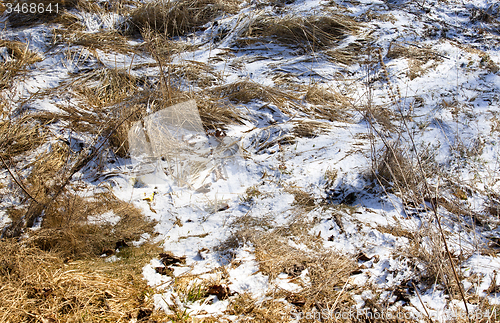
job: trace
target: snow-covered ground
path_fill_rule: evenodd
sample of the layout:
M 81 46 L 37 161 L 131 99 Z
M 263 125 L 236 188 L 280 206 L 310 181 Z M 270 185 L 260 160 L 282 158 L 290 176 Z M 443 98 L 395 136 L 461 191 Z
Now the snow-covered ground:
M 277 102 L 262 95 L 233 104 L 245 118 L 242 124 L 228 124 L 223 138 L 210 137 L 205 143 L 215 151 L 224 145 L 236 143 L 236 149 L 216 160 L 191 185 L 182 185 L 163 172 L 167 164 L 158 161 L 155 171 L 146 176 L 135 161 L 108 154 L 108 161 L 91 180 L 84 181 L 88 192 L 109 184 L 117 198 L 134 203 L 149 218 L 157 221 L 154 238 L 145 235 L 141 243 L 149 239 L 161 244 L 164 250 L 185 258 L 185 264 L 172 267 L 174 277 L 193 277 L 192 285 L 209 280 L 228 287 L 233 296 L 222 300 L 214 296 L 192 302 L 180 295 L 173 278 L 157 272 L 164 265 L 156 258 L 143 267 L 144 278 L 156 289 L 155 306 L 168 312 L 177 307 L 193 318 L 213 316 L 223 320 L 237 320 L 244 316 L 225 313 L 234 297 L 248 292 L 258 303 L 267 300 L 277 289 L 297 293 L 308 284 L 309 272 L 305 266 L 296 277 L 283 273 L 273 278 L 263 272 L 252 238 L 234 244 L 230 253 L 221 251 L 221 246 L 244 229 L 267 232 L 291 226 L 299 218 L 307 224 L 307 234 L 321 242 L 321 248 L 352 259 L 358 268 L 340 289 L 348 291 L 353 301 L 351 311 L 376 308 L 383 313 L 404 312 L 408 319 L 426 321 L 428 316 L 441 323 L 466 312 L 458 290 L 450 294 L 450 286 L 456 287 L 455 277 L 448 277 L 448 287 L 437 276 L 423 279 L 432 261 L 448 263 L 430 200 L 439 193 L 438 215 L 466 297 L 469 314 L 487 315 L 484 304 L 499 304 L 500 261 L 498 257 L 500 233 L 498 212 L 488 212 L 486 206 L 500 202 L 499 136 L 500 50 L 500 5 L 491 0 L 435 1 L 343 1 L 300 0 L 281 5 L 259 1 L 242 2 L 236 14 L 226 14 L 177 40 L 187 42 L 193 49 L 173 55 L 167 66 L 192 61 L 208 65 L 219 78 L 207 88 L 186 81 L 180 87 L 202 100 L 202 93 L 239 81 L 287 92 L 295 98 Z M 1 29 L 1 40 L 21 40 L 44 59 L 29 66 L 26 76 L 2 94 L 12 101 L 58 87 L 75 74 L 93 66 L 126 69 L 137 78 L 155 76 L 161 71 L 148 51 L 136 55 L 61 43 L 51 46 L 55 25 Z M 337 14 L 352 18 L 358 29 L 324 48 L 305 43 L 284 43 L 274 37 L 260 38 L 248 32 L 260 17 L 329 17 Z M 372 177 L 374 155 L 380 160 L 387 142 L 414 163 L 406 187 L 382 185 Z M 128 18 L 117 14 L 84 13 L 71 9 L 88 34 L 115 29 Z M 10 223 L 6 210 L 22 201 L 8 193 L 17 189 L 4 168 L 0 174 L 2 197 L 0 227 Z M 18 110 L 59 112 L 69 99 L 56 96 L 32 97 L 28 106 L 12 106 Z M 64 124 L 53 123 L 51 130 L 64 140 L 90 142 L 94 135 L 61 130 Z M 326 104 L 307 98 L 309 89 L 338 94 L 338 103 L 321 94 Z M 116 224 L 121 215 L 109 212 L 88 221 Z M 312 250 L 290 232 L 289 247 L 313 254 Z M 302 309 L 282 299 L 288 305 L 290 321 L 298 321 Z M 353 60 L 347 65 L 327 51 L 343 52 Z M 314 134 L 302 137 L 299 132 L 302 123 L 316 130 Z M 332 118 L 312 112 L 317 106 L 334 111 Z M 425 180 L 416 161 L 417 154 L 424 164 Z M 140 45 L 145 41 L 137 36 L 129 45 Z M 297 201 L 298 193 L 305 193 L 309 201 Z M 425 191 L 423 181 L 427 181 L 431 192 Z

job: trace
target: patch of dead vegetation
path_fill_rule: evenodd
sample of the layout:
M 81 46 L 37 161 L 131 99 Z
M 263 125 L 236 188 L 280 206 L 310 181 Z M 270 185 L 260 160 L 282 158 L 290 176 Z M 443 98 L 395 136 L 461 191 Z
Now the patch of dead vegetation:
M 425 74 L 429 70 L 431 70 L 437 66 L 438 62 L 443 61 L 443 56 L 435 51 L 429 46 L 424 46 L 416 44 L 408 43 L 392 42 L 385 57 L 392 59 L 403 58 L 409 59 L 409 63 L 408 77 L 412 80 Z M 435 62 L 429 66 L 424 67 L 431 59 Z
M 105 321 L 128 322 L 133 319 L 165 319 L 165 315 L 154 311 L 151 298 L 145 297 L 152 292 L 142 278 L 141 267 L 151 258 L 147 249 L 140 251 L 148 256 L 138 257 L 126 264 L 121 262 L 107 263 L 103 260 L 88 262 L 81 261 L 72 263 L 65 262 L 65 258 L 57 253 L 44 251 L 31 245 L 3 239 L 0 243 L 0 282 L 1 286 L 0 301 L 0 320 L 6 322 L 101 322 Z
M 384 149 L 380 157 L 375 162 L 375 169 L 374 176 L 379 183 L 389 188 L 393 188 L 398 192 L 410 192 L 415 194 L 410 196 L 413 201 L 413 197 L 418 196 L 419 189 L 419 180 L 413 162 L 409 159 L 404 151 L 394 145 L 390 145 Z M 407 188 L 413 188 L 410 190 Z
M 308 51 L 316 51 L 326 49 L 337 43 L 349 35 L 355 35 L 359 30 L 360 24 L 348 16 L 334 13 L 330 13 L 327 15 L 303 17 L 290 15 L 282 17 L 272 16 L 261 16 L 250 22 L 243 32 L 238 42 L 239 45 L 244 45 L 256 42 L 261 42 L 270 38 L 284 44 L 294 47 L 298 47 Z
M 178 82 L 188 82 L 188 84 L 193 84 L 199 86 L 197 87 L 205 88 L 217 85 L 222 82 L 222 77 L 220 72 L 216 72 L 214 68 L 207 64 L 202 62 L 193 61 L 189 60 L 190 61 L 185 61 L 179 64 L 170 64 L 169 67 L 171 71 L 170 77 L 180 81 Z
M 419 232 L 415 232 L 412 239 L 409 239 L 409 244 L 408 249 L 402 253 L 408 259 L 413 259 L 416 265 L 414 269 L 417 273 L 418 281 L 429 287 L 437 283 L 445 289 L 447 294 L 456 299 L 460 299 L 460 292 L 455 280 L 453 270 L 446 254 L 446 250 L 443 243 L 442 239 L 437 231 L 432 228 L 424 228 Z M 468 256 L 464 254 L 460 255 L 451 254 L 456 267 L 460 268 L 461 264 Z M 460 272 L 456 273 L 463 279 Z
M 138 91 L 138 81 L 128 70 L 115 68 L 102 67 L 97 69 L 75 75 L 73 80 L 70 85 L 72 91 L 88 105 L 92 111 L 97 111 L 101 110 L 105 107 L 119 103 L 132 96 Z
M 274 295 L 269 299 L 259 302 L 248 293 L 240 294 L 231 300 L 227 310 L 226 309 L 225 314 L 238 316 L 240 322 L 291 322 L 290 311 L 291 313 L 291 306 Z
M 236 249 L 246 242 L 250 242 L 255 248 L 255 257 L 259 264 L 259 271 L 273 280 L 281 274 L 286 274 L 294 283 L 299 284 L 302 288 L 299 292 L 293 293 L 278 289 L 270 294 L 270 303 L 265 306 L 272 306 L 273 310 L 269 309 L 269 315 L 274 319 L 286 320 L 291 308 L 291 304 L 299 307 L 301 311 L 308 311 L 314 308 L 319 310 L 328 309 L 332 310 L 354 304 L 349 293 L 344 290 L 351 273 L 357 268 L 355 261 L 349 256 L 333 252 L 324 248 L 322 238 L 309 233 L 314 223 L 303 220 L 304 216 L 301 212 L 288 225 L 268 228 L 263 230 L 258 229 L 270 224 L 264 219 L 249 219 L 244 222 L 233 223 L 232 226 L 240 227 L 231 238 L 234 243 L 224 246 Z M 227 312 L 247 318 L 253 318 L 260 322 L 262 318 L 261 305 L 257 303 L 248 295 L 240 295 L 233 299 Z M 303 283 L 299 276 L 305 274 L 311 282 L 307 284 Z M 283 298 L 288 301 L 284 303 Z
M 43 125 L 38 122 L 28 114 L 16 120 L 8 120 L 0 121 L 0 155 L 4 158 L 14 158 L 24 153 L 29 152 L 39 147 L 47 141 L 47 133 Z
M 81 23 L 76 21 L 68 27 L 63 29 L 55 29 L 53 42 L 56 44 L 63 43 L 69 46 L 81 46 L 87 49 L 95 54 L 97 49 L 105 52 L 111 52 L 125 54 L 139 54 L 144 50 L 141 45 L 131 45 L 128 38 L 115 30 L 105 30 L 93 33 L 86 31 Z
M 308 108 L 302 108 L 302 111 L 308 115 L 317 119 L 325 119 L 332 122 L 336 121 L 343 122 L 349 122 L 353 116 L 351 106 L 351 99 L 346 95 L 334 90 L 324 88 L 318 84 L 307 86 L 304 100 L 312 105 Z
M 28 66 L 43 60 L 42 56 L 32 51 L 28 48 L 28 44 L 18 41 L 0 40 L 0 89 L 8 88 L 11 87 L 15 76 L 26 72 Z
M 156 0 L 145 4 L 133 11 L 130 16 L 129 27 L 129 33 L 136 33 L 140 32 L 144 29 L 150 29 L 169 37 L 181 36 L 189 32 L 193 32 L 200 29 L 204 25 L 213 21 L 221 15 L 234 13 L 238 10 L 240 1 L 236 0 L 225 1 L 219 0 L 182 0 L 178 1 Z
M 244 104 L 256 99 L 274 104 L 286 113 L 292 107 L 299 107 L 298 103 L 299 99 L 292 94 L 270 86 L 264 86 L 249 80 L 244 80 L 215 87 L 209 90 L 214 97 L 231 101 L 235 103 L 242 103 Z
M 30 233 L 28 240 L 31 245 L 48 252 L 56 252 L 62 257 L 72 259 L 86 258 L 103 254 L 107 250 L 115 250 L 120 240 L 125 243 L 139 239 L 143 233 L 152 233 L 155 222 L 146 219 L 140 210 L 131 204 L 118 199 L 110 192 L 97 194 L 90 198 L 85 198 L 68 192 L 60 196 L 46 207 L 41 223 L 41 228 Z M 9 213 L 16 216 L 12 219 L 13 223 L 21 221 L 26 209 L 20 208 Z M 113 217 L 114 221 L 109 222 L 108 217 Z
M 312 194 L 309 193 L 297 187 L 291 187 L 285 189 L 285 192 L 289 193 L 293 195 L 294 195 L 294 200 L 293 205 L 302 207 L 306 210 L 310 210 L 316 206 L 315 200 Z
M 328 123 L 324 122 L 309 120 L 298 120 L 294 122 L 293 133 L 296 137 L 307 138 L 316 138 L 319 134 L 326 133 L 330 129 L 330 125 Z

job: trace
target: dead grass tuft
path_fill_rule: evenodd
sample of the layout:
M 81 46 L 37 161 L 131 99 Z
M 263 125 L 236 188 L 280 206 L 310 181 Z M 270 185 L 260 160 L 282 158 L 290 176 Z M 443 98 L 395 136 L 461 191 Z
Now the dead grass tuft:
M 133 319 L 137 319 L 141 310 L 148 310 L 148 318 L 165 318 L 161 313 L 153 313 L 151 300 L 145 297 L 150 292 L 146 284 L 141 278 L 140 268 L 144 263 L 145 259 L 136 259 L 138 268 L 132 268 L 129 263 L 125 266 L 121 263 L 106 263 L 102 260 L 98 261 L 99 272 L 95 270 L 96 266 L 86 262 L 65 263 L 59 254 L 43 251 L 34 247 L 9 240 L 0 240 L 0 282 L 1 286 L 0 301 L 0 320 L 4 322 L 101 322 L 105 321 L 122 322 L 128 322 Z
M 314 51 L 325 49 L 335 44 L 349 35 L 355 35 L 358 31 L 361 25 L 349 17 L 340 14 L 330 13 L 328 15 L 303 17 L 289 15 L 284 17 L 268 16 L 260 16 L 249 24 L 239 40 L 240 45 L 246 44 L 271 38 L 279 42 L 291 46 Z
M 286 298 L 293 303 L 298 299 L 305 300 L 300 305 L 305 310 L 309 310 L 315 307 L 320 310 L 328 308 L 333 311 L 338 306 L 353 303 L 348 293 L 344 294 L 342 290 L 350 275 L 357 267 L 355 263 L 350 257 L 332 252 L 323 248 L 321 240 L 309 233 L 310 224 L 298 221 L 287 227 L 280 227 L 268 232 L 257 235 L 251 239 L 255 247 L 256 258 L 259 262 L 260 270 L 272 279 L 276 278 L 279 274 L 284 273 L 293 278 L 302 275 L 307 268 L 307 276 L 310 280 L 310 284 L 302 284 L 300 279 L 294 281 L 304 287 L 300 292 L 289 294 Z M 290 239 L 303 247 L 298 248 L 290 244 Z
M 78 258 L 100 255 L 107 249 L 114 250 L 117 242 L 121 240 L 126 241 L 138 240 L 143 233 L 151 233 L 155 224 L 146 219 L 140 210 L 131 204 L 117 199 L 112 193 L 110 192 L 95 195 L 91 198 L 85 198 L 69 193 L 61 196 L 47 208 L 43 220 L 41 229 L 34 232 L 30 238 L 31 243 L 45 251 L 57 252 L 65 257 Z M 116 224 L 108 222 L 102 217 L 104 213 L 118 218 Z
M 25 116 L 15 120 L 0 121 L 0 155 L 6 158 L 6 157 L 13 158 L 26 152 L 31 151 L 45 143 L 47 139 L 47 134 L 43 126 L 38 122 L 29 116 Z
M 417 174 L 413 164 L 406 156 L 402 150 L 394 146 L 386 147 L 377 163 L 375 176 L 382 185 L 389 187 L 394 187 L 399 192 L 406 192 L 408 188 L 412 188 L 411 191 L 416 191 L 419 186 L 418 181 Z
M 191 43 L 185 40 L 181 39 L 174 39 L 158 32 L 152 29 L 143 29 L 141 32 L 143 38 L 146 40 L 147 44 L 146 49 L 154 55 L 155 59 L 167 62 L 171 61 L 173 55 L 184 53 L 189 51 L 193 51 L 199 48 L 199 45 Z M 160 66 L 160 63 L 155 64 Z
M 126 70 L 114 68 L 103 67 L 98 69 L 89 71 L 88 73 L 79 74 L 71 84 L 71 87 L 80 98 L 84 99 L 87 104 L 91 106 L 96 110 L 102 109 L 103 107 L 112 105 L 123 101 L 127 98 L 135 94 L 138 89 L 137 84 L 137 79 Z
M 293 133 L 296 137 L 309 138 L 313 138 L 317 137 L 320 133 L 326 133 L 330 127 L 329 123 L 324 122 L 305 120 L 299 120 L 294 122 Z
M 405 256 L 410 259 L 414 259 L 417 265 L 415 269 L 418 273 L 419 281 L 430 287 L 436 283 L 446 289 L 448 295 L 456 299 L 460 299 L 460 292 L 455 280 L 453 270 L 448 260 L 442 239 L 437 231 L 427 227 L 423 232 L 416 232 L 411 234 L 410 244 Z M 456 266 L 460 269 L 460 263 L 467 258 L 465 255 L 460 256 L 456 255 L 452 255 Z
M 275 105 L 286 112 L 290 107 L 298 107 L 298 98 L 291 94 L 269 86 L 264 86 L 249 80 L 245 80 L 216 87 L 211 89 L 211 93 L 215 98 L 226 99 L 236 103 L 247 103 L 253 100 L 258 99 L 262 101 L 271 103 Z
M 175 79 L 183 83 L 189 82 L 189 84 L 193 84 L 199 87 L 204 88 L 214 86 L 219 83 L 222 79 L 220 72 L 216 72 L 214 68 L 205 63 L 201 62 L 193 61 L 185 61 L 180 64 L 173 64 L 169 65 L 170 69 L 170 77 Z
M 240 2 L 237 0 L 224 1 L 220 0 L 181 0 L 177 1 L 161 0 L 156 0 L 143 5 L 132 12 L 130 18 L 130 24 L 129 33 L 137 33 L 145 29 L 151 29 L 168 37 L 181 36 L 189 32 L 195 31 L 225 13 L 236 13 Z
M 316 206 L 314 197 L 309 193 L 297 187 L 292 187 L 284 190 L 289 193 L 294 195 L 294 200 L 293 205 L 302 207 L 306 210 L 310 210 Z
M 44 59 L 38 54 L 28 49 L 28 44 L 18 41 L 0 40 L 0 89 L 12 86 L 12 82 L 15 76 L 25 71 L 28 66 Z
M 31 171 L 27 178 L 28 187 L 31 192 L 31 194 L 38 202 L 47 201 L 49 192 L 54 185 L 55 185 L 54 180 L 59 177 L 61 170 L 67 165 L 67 161 L 69 157 L 70 150 L 67 144 L 60 141 L 57 141 L 49 145 L 46 151 L 38 155 L 36 159 L 27 166 L 31 167 Z
M 290 322 L 290 305 L 276 297 L 259 302 L 247 293 L 241 294 L 232 299 L 225 313 L 226 314 L 239 316 L 238 322 Z
M 348 96 L 334 90 L 327 89 L 316 84 L 314 84 L 307 87 L 304 100 L 312 105 L 309 109 L 302 108 L 303 111 L 312 117 L 320 119 L 325 119 L 330 121 L 349 122 L 354 114 L 350 111 L 351 103 L 350 105 L 351 100 Z
M 276 227 L 270 226 L 269 220 L 246 217 L 231 225 L 240 228 L 221 248 L 226 249 L 231 248 L 236 249 L 246 242 L 250 242 L 255 248 L 256 259 L 259 263 L 260 272 L 268 276 L 272 280 L 282 273 L 286 274 L 296 283 L 302 286 L 301 292 L 293 293 L 278 290 L 278 295 L 273 295 L 271 302 L 277 303 L 265 305 L 274 308 L 268 310 L 273 319 L 266 322 L 270 322 L 290 311 L 284 310 L 290 304 L 300 303 L 301 310 L 306 311 L 315 307 L 320 310 L 328 308 L 332 310 L 353 303 L 348 292 L 344 292 L 343 288 L 352 273 L 357 267 L 353 259 L 348 256 L 335 253 L 323 248 L 323 239 L 309 232 L 315 223 L 304 221 L 304 214 L 299 212 L 289 225 Z M 262 305 L 254 301 L 247 295 L 241 295 L 230 304 L 231 313 L 254 318 L 265 323 L 260 311 Z M 310 280 L 310 284 L 306 284 L 298 277 L 305 274 Z M 285 296 L 288 302 L 282 301 Z M 294 302 L 298 299 L 304 302 Z M 228 241 L 233 241 L 229 246 Z
M 443 60 L 441 55 L 429 47 L 424 47 L 420 45 L 416 44 L 410 44 L 395 42 L 390 44 L 386 57 L 392 59 L 402 58 L 406 58 L 409 60 L 409 64 L 408 77 L 412 80 L 425 74 L 427 70 L 432 70 L 433 67 L 437 66 L 437 63 L 424 69 L 424 65 L 431 60 L 438 62 Z

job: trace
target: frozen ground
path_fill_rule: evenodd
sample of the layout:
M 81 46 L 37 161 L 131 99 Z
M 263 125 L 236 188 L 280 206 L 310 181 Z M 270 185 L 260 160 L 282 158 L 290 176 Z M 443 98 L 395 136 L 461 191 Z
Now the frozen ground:
M 247 293 L 260 305 L 278 290 L 297 293 L 308 285 L 310 269 L 303 267 L 296 276 L 283 272 L 274 278 L 261 269 L 262 261 L 251 238 L 241 240 L 224 250 L 220 247 L 245 228 L 255 232 L 270 232 L 302 221 L 306 232 L 296 238 L 291 231 L 287 245 L 306 254 L 316 253 L 301 239 L 312 239 L 324 249 L 351 260 L 359 267 L 339 289 L 351 297 L 351 310 L 367 309 L 384 313 L 404 312 L 408 319 L 426 321 L 428 316 L 440 322 L 465 314 L 465 306 L 453 276 L 430 273 L 432 262 L 449 263 L 431 206 L 433 197 L 439 201 L 437 211 L 465 296 L 469 313 L 484 314 L 500 301 L 499 219 L 500 175 L 499 168 L 500 6 L 494 1 L 333 1 L 299 0 L 285 5 L 255 1 L 241 3 L 237 13 L 227 14 L 178 39 L 193 47 L 174 56 L 165 66 L 194 61 L 210 67 L 219 78 L 207 88 L 186 80 L 179 88 L 197 95 L 240 81 L 289 93 L 294 99 L 280 101 L 263 95 L 233 102 L 236 109 L 246 116 L 242 124 L 227 124 L 224 138 L 210 137 L 207 144 L 214 148 L 227 143 L 237 143 L 237 150 L 221 158 L 188 186 L 175 181 L 162 171 L 167 167 L 159 161 L 156 172 L 144 175 L 135 161 L 108 153 L 106 163 L 96 170 L 87 166 L 79 175 L 89 194 L 109 184 L 117 198 L 134 203 L 149 218 L 157 221 L 154 237 L 144 236 L 141 242 L 154 239 L 165 250 L 185 259 L 185 264 L 173 267 L 173 277 L 192 277 L 192 286 L 210 280 L 229 288 L 231 297 L 220 300 L 214 295 L 193 302 L 181 295 L 175 284 L 176 279 L 159 273 L 156 268 L 165 266 L 156 258 L 143 267 L 144 278 L 156 289 L 155 306 L 168 312 L 188 313 L 190 318 L 217 317 L 221 321 L 244 320 L 246 313 L 227 314 L 232 298 Z M 147 51 L 137 55 L 61 43 L 51 46 L 54 25 L 2 29 L 1 39 L 25 42 L 44 59 L 32 65 L 4 97 L 16 102 L 34 93 L 56 88 L 82 70 L 96 66 L 125 69 L 138 78 L 156 77 L 161 70 Z M 360 24 L 357 30 L 325 48 L 306 42 L 283 43 L 277 38 L 247 33 L 260 17 L 274 18 L 324 16 L 341 14 Z M 392 178 L 387 184 L 373 178 L 374 160 L 382 161 L 387 142 L 411 163 L 406 180 Z M 100 33 L 118 27 L 127 16 L 73 11 L 86 33 Z M 4 227 L 10 223 L 6 210 L 22 202 L 19 197 L 8 193 L 17 189 L 4 168 L 1 175 L 2 204 L 0 223 Z M 58 112 L 66 97 L 31 97 L 29 106 L 11 105 L 14 110 Z M 63 124 L 53 123 L 50 130 L 64 140 L 90 143 L 94 134 L 61 131 Z M 304 309 L 283 297 L 284 320 L 297 321 Z M 117 223 L 121 215 L 107 212 L 100 218 L 87 219 L 96 223 Z M 341 111 L 331 117 L 314 112 L 316 107 Z M 308 99 L 313 88 L 321 93 L 316 101 Z M 306 125 L 313 132 L 302 136 L 300 125 Z M 141 45 L 145 41 L 138 36 L 129 43 Z M 423 164 L 424 178 L 417 162 L 417 154 Z M 335 93 L 338 97 L 328 98 L 326 93 Z M 423 187 L 427 180 L 431 193 Z

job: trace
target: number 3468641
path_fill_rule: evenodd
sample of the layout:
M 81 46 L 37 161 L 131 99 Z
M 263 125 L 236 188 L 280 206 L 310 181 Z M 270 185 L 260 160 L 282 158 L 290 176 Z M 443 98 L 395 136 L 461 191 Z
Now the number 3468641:
M 25 14 L 33 14 L 54 13 L 59 13 L 59 4 L 57 3 L 51 4 L 53 3 L 5 3 L 6 10 L 5 10 L 8 14 L 12 13 Z

